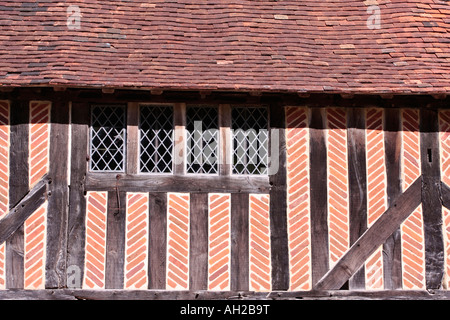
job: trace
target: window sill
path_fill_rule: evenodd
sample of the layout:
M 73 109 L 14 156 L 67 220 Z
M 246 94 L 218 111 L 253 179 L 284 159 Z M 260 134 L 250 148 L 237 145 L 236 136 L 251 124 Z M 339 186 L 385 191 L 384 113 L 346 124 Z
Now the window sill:
M 267 193 L 270 191 L 269 176 L 236 176 L 196 175 L 192 174 L 188 175 L 158 174 L 159 175 L 139 174 L 101 173 L 87 173 L 85 187 L 85 191 L 110 191 L 119 189 L 119 191 L 134 192 L 205 192 L 212 193 L 216 192 L 237 193 Z

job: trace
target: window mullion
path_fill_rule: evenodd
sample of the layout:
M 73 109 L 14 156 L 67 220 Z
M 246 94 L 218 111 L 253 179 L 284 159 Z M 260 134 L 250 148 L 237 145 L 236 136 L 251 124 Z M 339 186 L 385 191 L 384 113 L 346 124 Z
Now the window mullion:
M 219 162 L 219 175 L 225 176 L 229 176 L 231 174 L 232 152 L 231 125 L 231 106 L 227 104 L 220 104 L 219 107 Z
M 173 171 L 175 175 L 185 175 L 186 159 L 186 103 L 175 103 L 174 106 L 174 154 L 173 158 L 174 160 L 174 164 Z
M 139 104 L 136 102 L 129 102 L 127 110 L 127 158 L 126 156 L 127 161 L 126 166 L 127 174 L 138 174 L 139 158 Z

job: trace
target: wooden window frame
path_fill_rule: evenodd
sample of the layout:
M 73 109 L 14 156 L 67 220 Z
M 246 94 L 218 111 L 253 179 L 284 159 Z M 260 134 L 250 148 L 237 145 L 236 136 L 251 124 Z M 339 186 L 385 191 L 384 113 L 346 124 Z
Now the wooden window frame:
M 188 121 L 188 108 L 209 108 L 216 109 L 217 113 L 217 141 L 216 139 L 217 146 L 215 150 L 214 150 L 217 157 L 216 162 L 216 167 L 215 172 L 189 172 L 189 163 L 187 158 L 190 153 L 189 149 L 193 147 L 188 145 L 189 139 L 188 124 L 186 124 L 186 141 L 185 145 L 186 155 L 186 175 L 200 175 L 215 176 L 220 175 L 219 169 L 220 161 L 221 161 L 220 156 L 220 149 L 221 141 L 220 137 L 219 116 L 220 109 L 218 105 L 206 104 L 208 105 L 196 104 L 190 104 L 186 106 L 186 121 Z M 200 165 L 203 166 L 203 164 Z M 202 170 L 204 169 L 199 169 Z
M 140 103 L 136 111 L 134 108 L 133 111 L 138 113 L 137 118 L 138 118 L 137 127 L 137 138 L 134 134 L 133 138 L 135 142 L 137 139 L 137 151 L 133 150 L 131 151 L 135 154 L 132 155 L 136 157 L 137 164 L 133 164 L 133 167 L 137 165 L 137 170 L 132 171 L 143 175 L 169 175 L 173 174 L 174 170 L 174 161 L 172 160 L 170 172 L 148 172 L 142 171 L 141 164 L 142 149 L 141 138 L 142 138 L 141 133 L 141 129 L 142 121 L 141 116 L 142 108 L 149 107 L 155 107 L 172 108 L 172 131 L 173 129 L 172 138 L 171 142 L 172 146 L 171 154 L 172 152 L 172 158 L 174 157 L 175 149 L 174 143 L 175 141 L 175 108 L 173 104 L 162 103 L 156 104 L 152 103 L 150 104 Z M 133 126 L 133 130 L 136 130 L 134 124 Z
M 129 102 L 126 107 L 126 133 L 125 172 L 93 172 L 87 169 L 85 189 L 90 191 L 109 190 L 113 191 L 119 188 L 123 191 L 164 192 L 237 192 L 266 193 L 270 191 L 269 174 L 232 174 L 232 167 L 233 145 L 231 130 L 231 104 L 215 104 L 218 108 L 218 124 L 219 128 L 218 149 L 218 174 L 188 174 L 186 163 L 187 146 L 186 127 L 186 103 L 157 103 L 141 101 L 143 102 Z M 140 146 L 139 135 L 139 109 L 141 105 L 167 105 L 173 107 L 174 117 L 174 155 L 179 157 L 178 161 L 174 161 L 172 173 L 139 173 L 139 150 Z M 268 118 L 269 142 L 270 142 L 270 108 L 267 106 Z M 267 153 L 270 159 L 270 148 Z M 195 104 L 195 106 L 202 106 L 202 104 Z M 203 105 L 211 106 L 211 103 Z
M 270 137 L 271 139 L 270 130 L 270 110 L 269 106 L 263 105 L 235 105 L 231 106 L 229 117 L 230 119 L 230 138 L 231 150 L 228 151 L 231 153 L 231 165 L 230 172 L 231 170 L 231 175 L 236 176 L 246 176 L 250 177 L 261 176 L 266 176 L 269 174 L 270 148 Z M 266 156 L 265 154 L 266 160 L 266 166 L 265 173 L 234 173 L 233 164 L 233 160 L 235 151 L 234 146 L 234 137 L 231 132 L 233 124 L 232 111 L 233 108 L 242 108 L 265 109 L 267 117 L 266 120 L 267 120 L 265 129 L 267 130 L 267 135 Z M 247 171 L 247 169 L 244 170 Z
M 127 138 L 127 125 L 128 121 L 127 116 L 127 106 L 124 104 L 117 103 L 119 104 L 94 104 L 90 105 L 89 122 L 89 131 L 88 136 L 89 138 L 88 149 L 89 147 L 88 154 L 89 161 L 88 166 L 88 172 L 107 173 L 125 173 L 127 169 Z M 99 107 L 114 107 L 124 109 L 124 135 L 125 135 L 123 143 L 122 158 L 121 163 L 122 161 L 122 168 L 119 170 L 112 170 L 108 169 L 104 170 L 97 170 L 93 169 L 93 161 L 92 157 L 94 136 L 93 135 L 93 113 L 94 109 Z

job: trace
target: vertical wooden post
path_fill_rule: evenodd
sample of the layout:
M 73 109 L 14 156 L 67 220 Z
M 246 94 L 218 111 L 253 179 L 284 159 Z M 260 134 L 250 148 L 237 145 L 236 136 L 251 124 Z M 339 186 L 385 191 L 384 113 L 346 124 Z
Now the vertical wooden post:
M 387 185 L 388 208 L 392 205 L 394 200 L 402 193 L 401 187 L 400 172 L 401 134 L 400 113 L 398 109 L 392 109 L 386 108 L 384 114 L 385 158 Z M 398 228 L 388 239 L 383 246 L 384 284 L 384 289 L 402 289 L 402 284 L 401 248 L 401 239 L 400 228 Z
M 423 178 L 422 193 L 422 199 L 425 241 L 426 289 L 441 289 L 444 275 L 444 247 L 442 225 L 442 213 L 440 197 L 440 163 L 439 140 L 439 127 L 437 111 L 428 109 L 421 109 L 420 117 L 421 141 L 421 165 Z
M 366 175 L 365 136 L 365 113 L 362 109 L 354 108 L 348 110 L 348 157 L 349 185 L 350 239 L 350 246 L 354 244 L 358 239 L 367 229 L 367 197 L 366 192 L 367 188 Z M 349 290 L 365 289 L 365 271 L 363 266 L 349 279 Z
M 67 275 L 66 271 L 67 249 L 67 227 L 69 196 L 68 166 L 70 162 L 69 155 L 69 136 L 70 106 L 68 102 L 55 102 L 52 104 L 51 119 L 50 152 L 50 164 L 48 177 L 52 182 L 49 186 L 49 192 L 47 216 L 47 229 L 46 280 L 46 288 L 61 288 L 66 286 Z
M 285 108 L 278 104 L 271 104 L 269 116 L 270 120 L 269 141 L 269 149 L 270 159 L 269 164 L 274 167 L 269 168 L 269 182 L 271 186 L 270 193 L 270 219 L 272 271 L 272 290 L 288 290 L 289 286 L 289 258 L 288 243 L 287 220 L 287 203 L 286 194 L 287 190 L 286 173 L 286 143 L 285 128 L 286 124 L 285 113 Z
M 189 286 L 190 290 L 207 290 L 208 281 L 207 276 L 208 278 L 208 193 L 192 193 L 190 197 L 190 211 L 191 215 L 190 230 L 190 257 L 189 261 L 190 265 L 189 269 L 190 271 L 190 282 Z
M 71 156 L 70 169 L 69 204 L 69 210 L 67 232 L 67 261 L 68 277 L 71 277 L 71 282 L 66 285 L 72 288 L 81 288 L 84 270 L 85 227 L 86 206 L 85 191 L 84 185 L 88 164 L 88 150 L 90 106 L 86 103 L 72 103 L 71 132 L 71 141 L 70 152 Z
M 107 219 L 106 256 L 105 279 L 105 289 L 123 289 L 124 271 L 125 241 L 126 197 L 126 192 L 123 192 L 117 189 L 118 190 L 108 192 L 108 206 Z
M 166 255 L 167 241 L 166 237 L 167 231 L 167 197 L 166 193 L 149 193 L 149 221 L 150 225 L 149 246 L 149 260 L 148 267 L 149 289 L 166 289 Z
M 29 113 L 29 105 L 27 101 L 12 101 L 10 109 L 11 111 L 10 152 L 10 209 L 14 207 L 28 191 L 28 174 L 29 170 L 28 157 Z M 22 225 L 6 242 L 6 272 L 5 276 L 7 289 L 20 289 L 24 287 L 24 229 Z
M 329 269 L 328 238 L 327 213 L 327 173 L 326 158 L 327 156 L 325 138 L 325 125 L 322 110 L 318 108 L 314 108 L 311 113 L 310 134 L 310 182 L 311 188 L 310 192 L 311 196 L 311 227 L 312 279 L 313 286 L 318 282 Z
M 245 193 L 233 193 L 231 196 L 231 278 L 230 289 L 234 291 L 244 290 L 249 290 L 249 208 L 249 195 Z

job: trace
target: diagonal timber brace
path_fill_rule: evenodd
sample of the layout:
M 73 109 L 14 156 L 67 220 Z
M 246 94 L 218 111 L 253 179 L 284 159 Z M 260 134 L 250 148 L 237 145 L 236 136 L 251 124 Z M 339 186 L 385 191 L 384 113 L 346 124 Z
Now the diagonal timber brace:
M 443 182 L 441 182 L 441 186 L 440 199 L 443 206 L 450 210 L 450 187 L 448 186 Z
M 329 290 L 340 289 L 345 283 L 383 243 L 398 229 L 400 225 L 421 203 L 422 177 L 419 177 L 408 189 L 395 200 L 388 210 L 384 212 L 372 226 L 368 229 L 363 234 L 338 261 L 333 268 L 328 271 L 317 283 L 312 290 Z
M 46 176 L 44 176 L 18 203 L 14 206 L 4 218 L 0 220 L 0 244 L 4 243 L 25 221 L 28 217 L 44 203 L 47 199 L 48 184 L 49 182 Z

